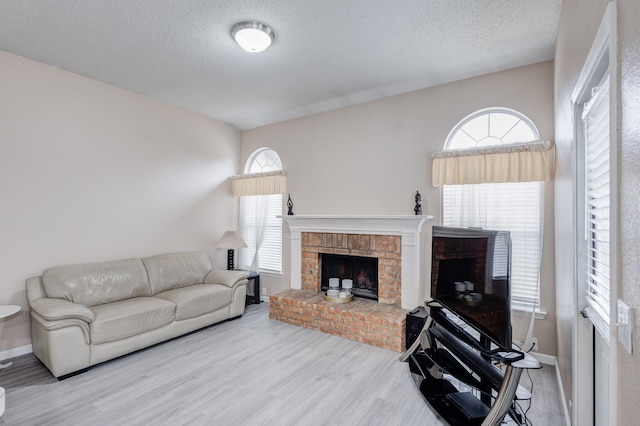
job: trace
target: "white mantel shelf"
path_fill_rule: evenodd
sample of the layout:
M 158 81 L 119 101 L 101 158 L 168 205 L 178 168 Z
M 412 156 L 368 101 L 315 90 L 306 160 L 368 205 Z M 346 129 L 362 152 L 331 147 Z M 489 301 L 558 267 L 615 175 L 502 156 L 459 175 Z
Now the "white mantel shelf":
M 430 258 L 429 247 L 423 250 L 422 228 L 425 222 L 434 218 L 429 215 L 350 216 L 342 215 L 294 215 L 290 216 L 282 216 L 283 221 L 288 224 L 291 236 L 291 288 L 301 289 L 301 232 L 316 232 L 381 235 L 401 235 L 402 263 L 402 308 L 411 309 L 422 304 L 425 294 L 425 258 Z
M 420 232 L 425 221 L 433 219 L 433 216 L 423 215 L 401 215 L 379 216 L 325 215 L 295 215 L 291 216 L 282 216 L 283 220 L 288 224 L 289 228 L 292 232 L 301 230 L 313 232 L 326 232 L 368 234 L 391 235 L 396 235 L 404 233 L 409 233 Z

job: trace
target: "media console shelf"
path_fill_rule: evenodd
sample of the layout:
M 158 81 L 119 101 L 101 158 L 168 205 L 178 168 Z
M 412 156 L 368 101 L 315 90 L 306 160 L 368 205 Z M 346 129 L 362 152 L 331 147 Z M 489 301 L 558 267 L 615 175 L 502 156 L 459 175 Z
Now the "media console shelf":
M 525 425 L 526 420 L 515 404 L 515 400 L 527 400 L 531 398 L 530 392 L 518 384 L 522 373 L 526 369 L 536 369 L 541 367 L 536 359 L 523 352 L 514 350 L 506 352 L 492 350 L 488 340 L 468 333 L 466 324 L 457 318 L 453 319 L 441 306 L 427 306 L 428 317 L 419 336 L 399 359 L 409 363 L 411 373 L 423 397 L 441 417 L 451 425 L 473 425 L 492 426 L 501 424 L 507 415 L 512 424 Z M 461 390 L 451 382 L 458 382 L 459 387 L 467 387 L 470 391 Z M 493 364 L 502 364 L 505 370 L 498 368 Z

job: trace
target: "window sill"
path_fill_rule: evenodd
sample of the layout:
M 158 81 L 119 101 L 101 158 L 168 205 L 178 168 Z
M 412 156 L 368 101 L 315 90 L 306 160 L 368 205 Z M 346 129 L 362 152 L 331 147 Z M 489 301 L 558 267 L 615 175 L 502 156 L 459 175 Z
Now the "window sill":
M 257 271 L 254 271 L 258 273 L 262 276 L 264 276 L 276 278 L 282 278 L 284 277 L 284 273 L 271 270 L 261 270 Z M 254 270 L 251 268 L 242 266 L 237 269 L 241 270 L 248 271 L 252 271 Z
M 512 314 L 514 316 L 530 318 L 531 316 L 531 306 L 520 304 L 512 304 L 511 308 Z M 536 308 L 535 313 L 535 319 L 538 320 L 546 318 L 547 313 L 546 311 L 542 311 Z
M 259 271 L 260 275 L 262 276 L 266 276 L 276 278 L 283 278 L 284 276 L 284 274 L 282 273 L 270 271 Z

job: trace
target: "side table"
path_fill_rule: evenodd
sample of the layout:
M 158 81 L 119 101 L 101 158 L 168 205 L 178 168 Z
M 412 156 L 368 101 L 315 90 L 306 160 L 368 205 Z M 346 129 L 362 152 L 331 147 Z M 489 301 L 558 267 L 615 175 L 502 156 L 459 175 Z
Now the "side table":
M 0 305 L 0 337 L 2 333 L 3 323 L 4 323 L 3 319 L 11 316 L 17 313 L 21 310 L 21 307 L 17 305 Z M 4 415 L 5 409 L 5 395 L 6 393 L 4 388 L 0 387 L 0 416 Z M 0 369 L 6 368 L 12 365 L 12 361 L 8 363 L 0 364 Z
M 255 271 L 245 271 L 249 273 L 248 280 L 253 281 L 253 296 L 247 294 L 246 299 L 246 304 L 260 304 L 261 300 L 260 299 L 260 274 Z M 248 282 L 247 286 L 250 284 Z
M 21 310 L 21 307 L 17 305 L 0 305 L 0 336 L 2 335 L 3 325 L 4 321 L 2 321 L 3 319 L 11 316 L 17 313 Z M 4 364 L 0 363 L 0 369 L 7 368 L 13 364 L 10 362 Z

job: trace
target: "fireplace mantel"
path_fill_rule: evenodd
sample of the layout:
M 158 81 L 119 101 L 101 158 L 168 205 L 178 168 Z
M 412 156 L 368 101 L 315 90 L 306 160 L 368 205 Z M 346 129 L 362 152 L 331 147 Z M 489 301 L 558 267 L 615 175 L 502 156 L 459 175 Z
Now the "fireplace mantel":
M 302 264 L 301 255 L 301 232 L 317 232 L 355 234 L 386 235 L 401 235 L 402 273 L 402 287 L 401 306 L 406 309 L 412 309 L 422 304 L 427 291 L 425 267 L 430 266 L 430 246 L 423 237 L 426 231 L 430 234 L 431 226 L 423 232 L 423 226 L 426 221 L 433 219 L 433 216 L 422 215 L 360 216 L 316 215 L 296 215 L 282 217 L 289 228 L 291 236 L 290 264 L 291 268 L 291 288 L 301 289 Z
M 327 215 L 296 215 L 292 216 L 283 216 L 283 220 L 287 223 L 291 232 L 295 231 L 326 232 L 387 235 L 396 235 L 404 233 L 412 233 L 421 232 L 422 227 L 426 220 L 433 219 L 433 216 L 422 215 L 418 216 L 414 215 L 376 216 L 349 216 Z

